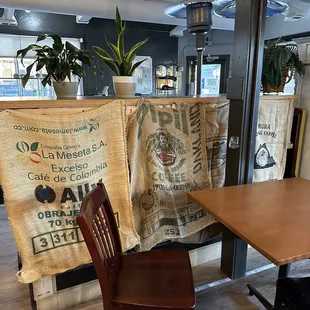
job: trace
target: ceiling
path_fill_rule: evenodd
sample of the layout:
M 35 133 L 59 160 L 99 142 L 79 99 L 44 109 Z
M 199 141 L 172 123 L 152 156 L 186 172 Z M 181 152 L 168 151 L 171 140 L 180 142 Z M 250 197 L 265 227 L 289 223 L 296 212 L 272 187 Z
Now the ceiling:
M 93 0 L 74 0 L 74 5 L 72 5 L 73 0 L 26 0 L 0 0 L 0 7 L 20 9 L 24 9 L 36 11 L 77 15 L 106 18 L 110 19 L 114 18 L 116 4 L 120 8 L 123 18 L 127 20 L 136 21 L 157 23 L 184 26 L 186 24 L 185 20 L 168 17 L 164 15 L 164 8 L 183 1 L 177 0 Z M 281 0 L 289 4 L 295 8 L 293 9 L 303 13 L 305 18 L 309 19 L 310 0 Z M 214 16 L 213 21 L 213 28 L 217 29 L 234 30 L 234 20 Z M 228 0 L 214 0 L 221 2 L 225 2 Z

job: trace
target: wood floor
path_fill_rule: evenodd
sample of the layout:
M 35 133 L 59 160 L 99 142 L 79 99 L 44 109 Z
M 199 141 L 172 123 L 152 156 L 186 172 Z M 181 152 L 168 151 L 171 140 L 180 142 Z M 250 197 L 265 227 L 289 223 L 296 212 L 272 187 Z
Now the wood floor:
M 275 292 L 275 283 L 277 276 L 278 268 L 273 268 L 242 279 L 231 281 L 220 285 L 197 293 L 196 310 L 253 310 L 264 309 L 257 301 L 254 297 L 249 296 L 246 284 L 251 283 L 273 302 Z M 17 282 L 15 275 L 17 271 L 17 260 L 16 247 L 11 232 L 4 207 L 0 207 L 0 309 L 7 310 L 31 309 L 28 286 Z M 226 276 L 219 271 L 220 261 L 216 260 L 206 264 L 193 268 L 194 279 L 196 287 L 202 284 L 208 283 L 226 278 Z M 253 249 L 250 248 L 248 258 L 248 270 L 250 270 L 261 267 L 270 263 L 263 257 Z M 290 276 L 310 276 L 310 260 L 305 260 L 292 265 Z M 102 310 L 102 303 L 100 299 L 69 309 L 74 310 Z

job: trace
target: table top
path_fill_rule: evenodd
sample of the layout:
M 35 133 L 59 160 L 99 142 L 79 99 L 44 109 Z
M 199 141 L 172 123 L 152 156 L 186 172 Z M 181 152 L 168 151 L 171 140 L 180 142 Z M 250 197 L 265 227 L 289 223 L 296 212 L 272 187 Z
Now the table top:
M 218 189 L 204 190 L 189 193 L 189 196 L 235 234 L 252 246 L 272 262 L 278 266 L 294 262 L 303 259 L 310 258 L 310 181 L 300 178 L 228 187 Z

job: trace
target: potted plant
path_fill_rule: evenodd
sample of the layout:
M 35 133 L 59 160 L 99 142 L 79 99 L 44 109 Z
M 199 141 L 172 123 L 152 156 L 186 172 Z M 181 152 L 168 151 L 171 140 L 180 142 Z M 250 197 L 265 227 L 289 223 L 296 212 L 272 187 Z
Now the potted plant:
M 279 40 L 275 40 L 273 41 L 268 41 L 265 45 L 264 49 L 263 64 L 262 81 L 263 89 L 264 93 L 277 92 L 283 92 L 284 90 L 285 84 L 289 83 L 293 77 L 296 72 L 302 77 L 305 73 L 305 68 L 299 57 L 298 48 L 296 44 L 287 44 L 283 43 Z
M 88 51 L 84 51 L 77 48 L 69 42 L 67 41 L 63 44 L 62 40 L 58 35 L 54 34 L 50 35 L 44 34 L 38 36 L 36 43 L 30 45 L 24 49 L 19 50 L 16 57 L 21 57 L 22 64 L 25 57 L 31 51 L 35 53 L 35 59 L 33 63 L 26 68 L 26 73 L 22 79 L 22 84 L 24 89 L 29 79 L 32 70 L 34 67 L 37 72 L 44 68 L 46 69 L 46 74 L 42 80 L 42 85 L 45 87 L 47 83 L 51 86 L 53 84 L 57 97 L 76 97 L 80 79 L 85 75 L 85 71 L 82 65 L 91 66 L 91 57 Z M 37 44 L 39 42 L 51 37 L 53 39 L 53 43 L 52 47 L 45 45 L 42 46 Z M 72 77 L 76 76 L 78 81 L 72 81 Z
M 135 63 L 134 64 L 134 60 L 136 56 L 136 51 L 143 45 L 148 41 L 148 38 L 136 44 L 126 53 L 124 50 L 124 46 L 125 24 L 122 20 L 118 7 L 116 9 L 116 15 L 115 22 L 118 36 L 116 45 L 106 40 L 106 42 L 112 51 L 112 55 L 107 52 L 100 47 L 96 46 L 93 46 L 93 50 L 102 58 L 107 65 L 117 76 L 113 76 L 113 83 L 115 92 L 117 97 L 122 98 L 127 98 L 134 97 L 136 89 L 136 83 L 133 76 L 134 72 L 146 59 Z

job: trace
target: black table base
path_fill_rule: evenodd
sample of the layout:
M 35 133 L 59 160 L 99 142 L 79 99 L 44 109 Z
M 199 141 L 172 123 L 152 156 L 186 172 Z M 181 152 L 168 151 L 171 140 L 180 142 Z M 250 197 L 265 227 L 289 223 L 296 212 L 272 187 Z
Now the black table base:
M 223 226 L 222 246 L 221 263 L 221 270 L 229 277 L 234 280 L 244 277 L 246 273 L 246 268 L 247 254 L 248 244 L 237 236 L 227 228 Z M 279 296 L 276 296 L 275 301 L 275 307 L 257 290 L 253 286 L 249 284 L 248 286 L 250 295 L 255 295 L 258 299 L 264 306 L 268 310 L 282 310 L 281 299 Z M 287 264 L 279 267 L 278 278 L 283 278 L 288 276 L 290 269 L 291 264 Z
M 275 301 L 275 305 L 273 306 L 259 291 L 255 289 L 252 285 L 248 284 L 249 292 L 249 293 L 252 297 L 254 295 L 262 304 L 267 310 L 280 310 L 285 309 L 287 308 L 283 308 L 280 295 L 276 293 Z M 287 264 L 287 265 L 280 266 L 279 269 L 278 278 L 283 278 L 288 276 L 290 269 L 291 264 Z
M 241 239 L 223 225 L 222 245 L 221 262 L 221 270 L 230 278 L 234 280 L 244 277 L 246 272 L 246 268 L 247 254 L 248 244 Z

